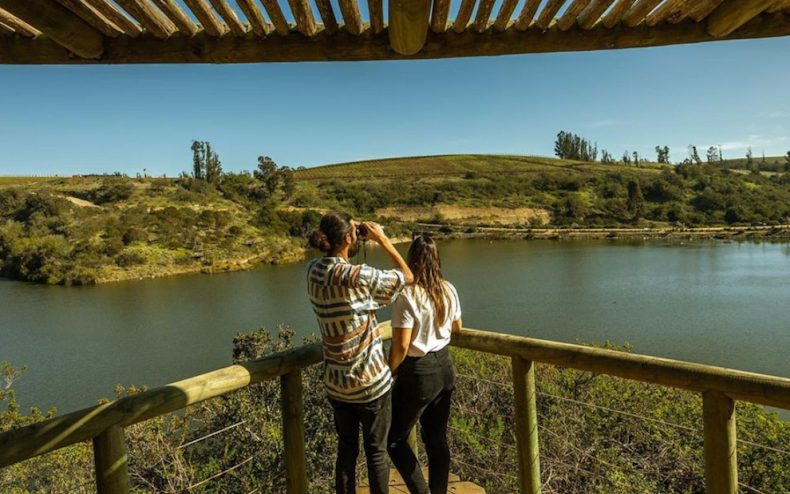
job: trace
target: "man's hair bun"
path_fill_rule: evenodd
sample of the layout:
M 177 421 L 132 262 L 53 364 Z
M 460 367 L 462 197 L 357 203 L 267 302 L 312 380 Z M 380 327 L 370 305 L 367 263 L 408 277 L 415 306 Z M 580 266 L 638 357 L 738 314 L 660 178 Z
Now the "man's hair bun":
M 331 249 L 331 245 L 328 238 L 326 234 L 319 229 L 313 231 L 310 237 L 309 242 L 311 246 L 323 252 L 328 253 Z

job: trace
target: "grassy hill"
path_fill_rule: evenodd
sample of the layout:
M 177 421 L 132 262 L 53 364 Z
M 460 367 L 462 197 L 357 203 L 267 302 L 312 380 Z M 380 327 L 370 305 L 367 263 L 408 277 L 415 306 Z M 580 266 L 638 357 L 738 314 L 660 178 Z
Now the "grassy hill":
M 623 171 L 623 165 L 582 162 L 545 157 L 508 155 L 441 155 L 431 156 L 393 158 L 343 163 L 298 170 L 295 177 L 299 180 L 316 180 L 349 179 L 359 180 L 407 177 L 419 177 L 423 178 L 436 177 L 460 177 L 475 175 L 520 175 L 544 172 L 594 172 Z M 663 169 L 661 165 L 647 163 L 641 168 L 632 167 L 633 170 L 639 170 L 648 173 L 656 173 Z

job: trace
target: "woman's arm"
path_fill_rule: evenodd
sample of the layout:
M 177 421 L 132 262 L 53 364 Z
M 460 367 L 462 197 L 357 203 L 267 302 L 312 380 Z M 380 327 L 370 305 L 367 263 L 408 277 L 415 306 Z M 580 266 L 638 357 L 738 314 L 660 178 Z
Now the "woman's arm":
M 458 319 L 452 322 L 452 333 L 460 333 L 462 330 L 462 319 Z
M 390 353 L 389 363 L 391 371 L 394 375 L 399 366 L 402 364 L 407 354 L 411 342 L 412 328 L 393 328 L 393 332 L 392 345 Z

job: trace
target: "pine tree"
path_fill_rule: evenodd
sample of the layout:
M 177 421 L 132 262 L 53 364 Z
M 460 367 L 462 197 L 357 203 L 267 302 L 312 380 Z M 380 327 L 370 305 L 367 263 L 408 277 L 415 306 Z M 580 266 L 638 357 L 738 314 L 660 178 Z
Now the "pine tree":
M 198 179 L 204 179 L 205 175 L 204 157 L 205 153 L 204 143 L 201 141 L 193 140 L 191 148 L 193 152 L 193 178 Z

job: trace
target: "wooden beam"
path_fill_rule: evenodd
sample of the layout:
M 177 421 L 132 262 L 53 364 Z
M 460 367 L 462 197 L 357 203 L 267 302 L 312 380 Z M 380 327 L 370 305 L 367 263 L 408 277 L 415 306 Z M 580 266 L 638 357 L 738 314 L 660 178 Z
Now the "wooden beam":
M 28 23 L 68 50 L 83 58 L 99 58 L 104 52 L 104 38 L 101 33 L 65 7 L 53 0 L 0 0 L 0 7 L 7 11 L 12 15 Z
M 139 22 L 147 30 L 154 36 L 161 39 L 166 39 L 176 32 L 176 26 L 160 11 L 156 8 L 147 0 L 115 0 L 123 9 Z
M 357 0 L 338 0 L 338 2 L 344 22 L 346 30 L 353 35 L 359 35 L 362 31 L 362 22 L 357 2 Z M 390 24 L 392 21 L 390 17 Z M 390 11 L 392 10 L 390 6 Z
M 535 366 L 533 362 L 527 361 L 515 355 L 512 359 L 512 377 L 514 389 L 514 406 L 516 437 L 518 457 L 519 489 L 520 494 L 541 494 L 538 425 L 537 420 Z
M 505 31 L 509 25 L 518 2 L 518 0 L 504 0 L 501 6 L 493 25 L 494 30 L 501 33 Z
M 104 35 L 113 38 L 117 37 L 123 32 L 117 27 L 88 4 L 84 3 L 80 0 L 59 0 L 57 1 L 73 12 Z
M 494 5 L 494 0 L 480 0 L 478 6 L 476 14 L 474 23 L 474 27 L 475 31 L 481 33 L 485 31 L 488 26 L 488 21 Z
M 700 22 L 713 12 L 724 0 L 700 0 L 696 6 L 689 12 L 688 16 L 697 22 Z
M 688 18 L 690 13 L 699 5 L 699 1 L 689 0 L 682 4 L 680 8 L 678 13 L 667 18 L 668 22 L 675 24 L 684 20 Z
M 623 17 L 622 20 L 623 24 L 628 27 L 633 27 L 638 25 L 644 21 L 646 17 L 657 5 L 664 0 L 638 0 Z
M 581 13 L 578 19 L 578 23 L 581 28 L 586 30 L 591 28 L 599 21 L 606 10 L 613 4 L 615 0 L 593 0 Z
M 389 29 L 388 36 L 390 45 L 395 52 L 401 55 L 414 55 L 422 49 L 426 41 L 429 29 L 428 28 L 431 4 L 430 0 L 389 0 Z
M 434 33 L 443 33 L 447 30 L 449 10 L 451 5 L 451 0 L 434 0 L 431 19 L 430 23 L 431 29 Z
M 130 19 L 113 5 L 112 5 L 105 0 L 84 0 L 98 12 L 120 29 L 128 36 L 135 38 L 139 36 L 142 32 L 142 28 Z
M 184 2 L 200 22 L 205 32 L 214 37 L 222 36 L 226 31 L 225 25 L 221 23 L 215 14 L 204 0 L 184 0 Z
M 319 11 L 320 16 L 324 25 L 324 32 L 328 35 L 332 35 L 337 33 L 339 28 L 330 0 L 316 0 L 316 5 Z
M 383 31 L 384 27 L 383 14 L 383 4 L 382 0 L 368 0 L 368 6 L 370 18 L 370 25 L 372 30 L 374 34 L 379 34 Z
M 278 35 L 283 36 L 287 36 L 291 31 L 277 0 L 261 0 Z
M 705 462 L 705 494 L 737 494 L 739 490 L 737 467 L 737 442 L 735 408 L 733 400 L 720 392 L 711 390 L 703 393 L 704 456 Z
M 647 16 L 645 20 L 646 24 L 651 27 L 668 20 L 671 17 L 675 17 L 681 15 L 685 6 L 699 0 L 666 0 L 649 14 Z
M 246 27 L 242 24 L 233 10 L 225 0 L 209 0 L 215 10 L 225 22 L 233 34 L 237 36 L 244 36 L 247 31 Z
M 546 4 L 536 22 L 536 25 L 543 31 L 547 30 L 551 25 L 554 20 L 556 15 L 563 5 L 565 4 L 566 0 L 548 0 L 547 4 Z
M 199 28 L 174 0 L 153 0 L 157 7 L 173 22 L 180 32 L 192 37 L 198 32 Z
M 606 28 L 613 28 L 622 22 L 623 17 L 634 4 L 635 0 L 619 0 L 603 18 L 602 23 Z
M 782 0 L 784 1 L 780 1 L 771 7 L 766 10 L 766 12 L 771 13 L 775 13 L 783 10 L 787 10 L 790 9 L 790 0 Z
M 307 466 L 305 444 L 304 411 L 302 375 L 301 369 L 297 369 L 281 377 L 281 411 L 283 428 L 284 460 L 286 471 L 286 494 L 308 494 Z
M 544 33 L 532 28 L 524 32 L 511 27 L 503 33 L 483 37 L 474 31 L 459 36 L 453 33 L 429 34 L 424 49 L 412 56 L 399 55 L 391 50 L 386 36 L 373 36 L 369 29 L 360 36 L 353 36 L 341 27 L 337 35 L 328 36 L 321 31 L 312 38 L 297 36 L 260 38 L 252 32 L 243 38 L 232 36 L 216 38 L 202 32 L 191 38 L 176 36 L 164 41 L 145 34 L 136 40 L 126 37 L 106 40 L 106 51 L 100 62 L 105 64 L 132 63 L 240 63 L 318 61 L 357 61 L 419 59 L 431 59 L 537 53 L 572 52 L 665 46 L 725 40 L 766 38 L 790 35 L 790 15 L 761 15 L 726 37 L 716 38 L 707 33 L 705 24 L 688 20 L 678 24 L 664 24 L 651 28 L 643 25 L 635 28 L 616 27 L 608 30 L 600 23 L 589 30 L 576 29 L 565 32 L 553 28 Z M 35 39 L 5 38 L 0 41 L 0 64 L 74 64 L 97 63 L 73 57 L 43 34 Z
M 130 492 L 130 481 L 128 469 L 128 456 L 124 428 L 117 426 L 112 426 L 93 439 L 95 469 L 97 490 L 98 494 L 126 494 Z
M 563 15 L 558 22 L 558 26 L 561 31 L 566 31 L 576 24 L 579 16 L 586 7 L 590 4 L 591 0 L 574 0 L 572 4 L 568 7 Z
M 237 0 L 237 4 L 247 18 L 253 31 L 263 38 L 271 32 L 271 28 L 267 24 L 260 10 L 255 3 L 254 0 Z M 323 1 L 327 0 L 318 0 Z
M 536 13 L 542 0 L 525 0 L 525 2 L 515 24 L 515 28 L 519 31 L 525 31 L 530 27 L 534 19 Z
M 33 38 L 42 33 L 32 26 L 6 11 L 0 8 L 0 20 L 10 33 L 15 32 L 25 37 Z
M 313 13 L 308 0 L 288 0 L 291 10 L 296 22 L 299 32 L 305 36 L 310 37 L 314 35 L 317 30 Z
M 747 22 L 761 13 L 769 7 L 777 2 L 777 0 L 725 0 L 708 18 L 708 33 L 716 37 L 726 36 L 733 32 Z
M 462 0 L 457 15 L 453 22 L 453 30 L 457 33 L 462 33 L 465 31 L 471 17 L 472 12 L 476 4 L 476 0 Z

